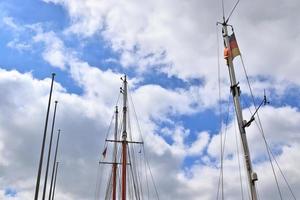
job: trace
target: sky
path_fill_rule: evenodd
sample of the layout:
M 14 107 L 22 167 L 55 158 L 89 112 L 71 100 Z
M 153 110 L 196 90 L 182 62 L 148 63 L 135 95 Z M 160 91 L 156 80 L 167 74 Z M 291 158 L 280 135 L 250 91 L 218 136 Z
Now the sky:
M 222 57 L 223 47 L 221 28 L 215 24 L 222 19 L 222 1 L 188 0 L 126 0 L 1 0 L 0 5 L 0 94 L 0 200 L 28 200 L 33 198 L 51 77 L 51 73 L 56 73 L 53 100 L 58 100 L 56 127 L 62 129 L 61 144 L 58 158 L 61 163 L 56 191 L 57 199 L 64 200 L 78 199 L 83 200 L 94 199 L 96 187 L 96 174 L 106 134 L 122 82 L 119 77 L 127 73 L 130 90 L 145 142 L 145 146 L 160 198 L 165 200 L 198 199 L 209 200 L 216 199 L 220 167 L 220 136 L 226 132 L 226 147 L 224 153 L 224 199 L 241 199 L 238 157 L 243 168 L 242 155 L 237 153 L 235 115 L 230 94 L 228 70 Z M 300 81 L 299 77 L 300 25 L 298 21 L 300 5 L 298 0 L 281 1 L 277 0 L 241 0 L 229 21 L 233 26 L 242 56 L 234 59 L 236 75 L 242 91 L 241 102 L 244 117 L 247 121 L 255 110 L 243 68 L 244 62 L 257 106 L 262 100 L 265 92 L 270 103 L 259 110 L 259 116 L 269 145 L 296 197 L 300 197 L 300 132 Z M 260 199 L 280 199 L 278 193 L 262 136 L 256 125 L 257 121 L 246 129 L 254 171 L 258 174 L 257 186 Z M 275 163 L 273 164 L 284 199 L 293 199 Z M 234 5 L 235 0 L 224 0 L 226 17 Z M 243 182 L 243 192 L 247 200 L 247 182 Z

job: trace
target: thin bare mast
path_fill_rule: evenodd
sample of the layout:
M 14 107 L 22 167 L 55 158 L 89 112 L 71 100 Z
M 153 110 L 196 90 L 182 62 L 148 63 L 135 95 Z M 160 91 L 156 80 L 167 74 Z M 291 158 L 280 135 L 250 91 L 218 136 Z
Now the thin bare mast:
M 50 137 L 50 142 L 49 144 L 48 155 L 46 169 L 44 182 L 43 191 L 42 200 L 45 200 L 46 196 L 46 192 L 48 176 L 49 164 L 50 164 L 51 152 L 52 146 L 53 134 L 55 123 L 57 107 L 58 101 L 55 101 L 54 113 L 53 116 L 51 132 Z
M 55 152 L 53 163 L 52 173 L 51 178 L 51 182 L 50 187 L 49 196 L 48 200 L 51 200 L 53 189 L 53 185 L 55 173 L 55 169 L 57 157 L 58 148 L 59 146 L 59 142 L 60 134 L 61 130 L 59 128 L 58 133 Z
M 45 123 L 43 138 L 41 150 L 39 163 L 38 172 L 36 183 L 35 193 L 34 200 L 38 200 L 39 191 L 40 181 L 41 174 L 42 170 L 43 159 L 44 153 L 45 144 L 47 129 L 49 113 L 51 104 L 51 100 L 53 88 L 54 79 L 55 75 L 55 73 L 52 73 L 52 77 L 50 91 L 48 103 L 46 118 Z

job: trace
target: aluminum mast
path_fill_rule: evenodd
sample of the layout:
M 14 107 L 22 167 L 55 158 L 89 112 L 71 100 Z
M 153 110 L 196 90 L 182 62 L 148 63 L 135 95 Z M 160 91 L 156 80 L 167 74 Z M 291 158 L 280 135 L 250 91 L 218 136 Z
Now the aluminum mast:
M 257 176 L 255 172 L 253 172 L 251 160 L 248 145 L 245 128 L 247 123 L 248 122 L 243 120 L 243 118 L 242 111 L 240 103 L 240 88 L 237 83 L 234 69 L 232 53 L 230 53 L 227 59 L 227 62 L 229 73 L 231 85 L 231 91 L 235 108 L 238 123 L 240 135 L 241 137 L 245 163 L 247 171 L 247 175 L 251 193 L 251 199 L 253 200 L 257 200 L 257 194 L 256 190 L 255 181 L 257 181 Z M 231 52 L 229 40 L 228 29 L 227 30 L 228 25 L 224 18 L 224 22 L 222 23 L 223 29 L 222 29 L 224 41 L 225 48 L 228 48 L 229 52 Z

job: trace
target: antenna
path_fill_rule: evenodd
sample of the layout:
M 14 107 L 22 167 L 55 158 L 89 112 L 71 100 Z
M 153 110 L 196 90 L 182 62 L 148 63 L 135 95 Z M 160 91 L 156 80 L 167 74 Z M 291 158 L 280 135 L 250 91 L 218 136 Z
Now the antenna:
M 228 22 L 231 16 L 236 8 L 240 1 L 241 0 L 238 0 L 232 9 L 226 21 L 225 21 L 224 12 L 223 10 L 223 18 L 225 22 L 226 24 Z M 224 10 L 224 6 L 223 4 L 223 8 Z
M 224 0 L 222 0 L 222 7 L 223 19 L 224 23 L 225 21 L 225 11 L 224 4 Z

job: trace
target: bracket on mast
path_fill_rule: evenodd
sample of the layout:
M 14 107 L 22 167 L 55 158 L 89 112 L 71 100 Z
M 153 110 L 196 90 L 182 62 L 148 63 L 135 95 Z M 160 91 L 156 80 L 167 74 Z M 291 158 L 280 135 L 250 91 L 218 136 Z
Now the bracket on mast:
M 239 85 L 238 87 L 239 83 L 239 82 L 231 86 L 230 87 L 231 91 L 233 94 L 233 96 L 236 96 L 236 92 L 235 88 L 237 88 L 238 94 L 239 96 L 241 92 L 240 89 Z

